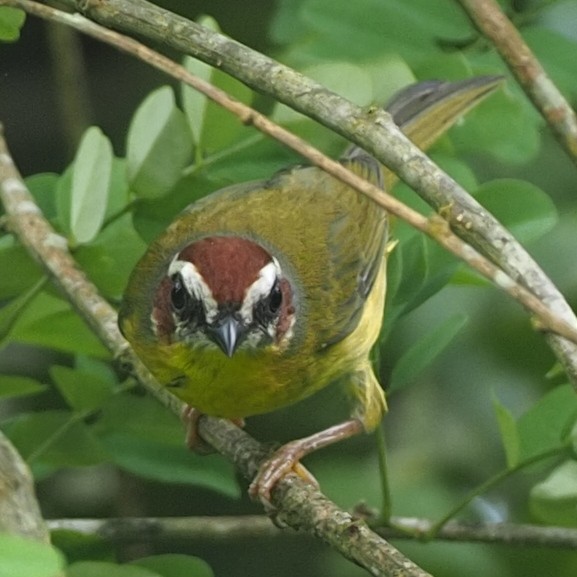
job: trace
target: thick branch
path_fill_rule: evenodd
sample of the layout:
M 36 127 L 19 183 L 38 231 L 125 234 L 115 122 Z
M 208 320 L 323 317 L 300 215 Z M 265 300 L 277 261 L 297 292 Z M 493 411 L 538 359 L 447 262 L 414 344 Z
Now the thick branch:
M 572 326 L 577 327 L 577 318 L 561 294 L 537 264 L 509 232 L 458 184 L 438 167 L 403 135 L 387 114 L 370 114 L 315 82 L 227 37 L 221 35 L 143 0 L 62 0 L 68 5 L 84 13 L 93 19 L 108 26 L 126 31 L 193 56 L 223 70 L 260 92 L 267 94 L 327 126 L 370 152 L 407 183 L 448 220 L 452 229 L 470 244 L 497 264 L 513 279 L 521 283 Z M 566 371 L 571 382 L 577 389 L 577 345 L 553 333 L 546 337 Z
M 148 542 L 152 543 L 200 540 L 208 539 L 212 542 L 221 542 L 225 544 L 240 538 L 285 538 L 299 535 L 282 531 L 263 516 L 234 516 L 230 517 L 190 517 L 111 519 L 69 519 L 51 520 L 46 523 L 51 530 L 70 530 L 89 535 L 95 535 L 115 543 Z M 506 523 L 486 524 L 471 524 L 453 521 L 445 525 L 436 536 L 437 540 L 460 542 L 493 543 L 525 547 L 542 547 L 564 549 L 577 549 L 577 529 L 561 527 L 547 527 L 535 525 Z M 418 539 L 423 535 L 428 535 L 434 521 L 420 518 L 394 517 L 390 520 L 393 527 L 375 527 L 374 530 L 387 539 Z
M 29 538 L 48 543 L 50 539 L 48 529 L 43 520 L 35 494 L 32 476 L 26 464 L 6 437 L 0 431 L 0 532 L 14 533 Z
M 140 381 L 162 402 L 177 414 L 182 412 L 183 405 L 158 384 L 130 349 L 118 330 L 115 311 L 98 293 L 95 287 L 78 268 L 67 249 L 66 240 L 56 233 L 42 215 L 14 165 L 3 138 L 0 136 L 0 194 L 8 219 L 8 226 L 17 236 L 30 253 L 47 270 L 57 285 L 112 353 L 134 368 Z M 386 541 L 368 528 L 366 524 L 340 509 L 317 490 L 292 474 L 279 482 L 272 494 L 272 501 L 279 511 L 279 520 L 296 529 L 309 532 L 334 547 L 344 556 L 365 568 L 372 574 L 379 577 L 425 577 L 429 575 L 404 556 Z M 249 478 L 253 477 L 266 453 L 265 449 L 246 433 L 229 422 L 203 416 L 199 425 L 201 435 L 221 453 L 234 462 L 238 469 Z
M 557 139 L 566 150 L 573 162 L 577 164 L 577 117 L 567 101 L 549 77 L 520 34 L 504 13 L 496 0 L 458 0 L 478 29 L 491 41 L 530 99 L 549 125 Z
M 59 96 L 56 102 L 58 107 L 64 139 L 64 144 L 70 157 L 74 155 L 77 146 L 84 131 L 90 126 L 93 115 L 81 42 L 78 33 L 70 28 L 51 24 L 47 29 L 47 39 L 50 55 L 55 91 Z

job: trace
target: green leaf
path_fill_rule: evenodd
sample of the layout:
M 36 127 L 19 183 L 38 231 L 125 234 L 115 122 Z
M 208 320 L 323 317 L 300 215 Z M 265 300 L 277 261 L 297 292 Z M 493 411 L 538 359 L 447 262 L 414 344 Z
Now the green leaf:
M 78 531 L 63 529 L 51 530 L 50 536 L 51 541 L 65 556 L 69 563 L 89 559 L 93 561 L 114 561 L 114 553 L 110 546 L 110 542 L 106 540 L 106 538 L 95 533 L 82 533 Z
M 468 317 L 462 314 L 458 314 L 449 318 L 434 329 L 426 334 L 402 355 L 394 367 L 391 376 L 389 392 L 395 391 L 414 381 L 416 377 L 434 361 L 449 345 L 466 324 Z
M 56 466 L 90 466 L 101 463 L 107 459 L 107 455 L 99 442 L 88 427 L 82 422 L 77 420 L 73 414 L 67 411 L 55 410 L 47 410 L 40 413 L 29 413 L 20 415 L 10 423 L 7 429 L 7 434 L 24 458 L 34 455 L 33 466 L 38 463 Z
M 77 369 L 96 378 L 108 384 L 111 389 L 118 385 L 118 379 L 116 374 L 110 363 L 104 362 L 100 360 L 86 356 L 78 355 L 75 360 L 75 365 Z
M 121 433 L 135 436 L 142 440 L 149 440 L 159 443 L 183 448 L 184 428 L 179 420 L 152 398 L 127 392 L 110 398 L 103 410 L 99 419 L 94 425 L 94 430 L 99 437 L 104 437 Z
M 278 171 L 302 161 L 296 154 L 280 144 L 267 139 L 262 135 L 246 131 L 246 137 L 210 156 L 205 157 L 201 166 L 195 170 L 194 177 L 201 179 L 201 183 L 211 184 L 209 188 L 199 195 L 194 189 L 194 195 L 191 200 L 195 200 L 200 196 L 206 195 L 206 191 L 213 191 L 232 184 L 263 178 L 269 178 Z
M 573 447 L 573 451 L 577 454 L 577 421 L 576 421 L 572 428 L 570 435 L 571 442 Z
M 106 206 L 105 221 L 112 218 L 117 218 L 120 213 L 125 210 L 130 200 L 129 189 L 128 183 L 126 177 L 126 160 L 123 158 L 118 158 L 114 157 L 112 164 L 108 201 Z
M 187 117 L 197 151 L 197 160 L 201 161 L 206 156 L 225 149 L 233 143 L 245 138 L 249 131 L 236 117 L 188 85 L 182 84 L 182 95 L 183 109 Z M 193 74 L 215 86 L 242 103 L 249 104 L 252 99 L 252 91 L 244 84 L 218 69 L 211 67 L 200 61 L 187 56 L 183 61 L 183 65 Z M 211 16 L 203 16 L 197 21 L 201 25 L 214 31 L 221 32 L 218 24 Z
M 0 6 L 0 41 L 13 42 L 18 40 L 20 35 L 20 31 L 25 21 L 25 12 L 19 9 L 4 6 Z
M 181 88 L 183 109 L 190 126 L 194 143 L 197 147 L 201 147 L 202 140 L 204 129 L 204 122 L 209 101 L 205 95 L 186 84 L 182 83 Z M 184 56 L 183 65 L 190 73 L 207 82 L 211 82 L 212 72 L 213 68 L 200 60 L 188 56 Z M 205 16 L 198 19 L 198 24 L 217 32 L 221 32 L 217 23 L 211 16 Z
M 91 127 L 85 133 L 81 141 L 72 166 L 70 218 L 69 228 L 76 243 L 83 244 L 91 241 L 99 231 L 104 219 L 109 194 L 113 156 L 112 147 L 107 137 L 96 127 Z
M 379 346 L 384 345 L 397 321 L 402 315 L 406 314 L 424 301 L 418 297 L 427 284 L 429 269 L 428 250 L 430 246 L 425 237 L 408 230 L 408 227 L 400 227 L 396 228 L 402 238 L 395 237 L 396 244 L 388 259 L 387 266 L 387 292 L 383 325 L 379 339 Z M 403 231 L 407 233 L 404 237 Z
M 451 131 L 451 140 L 460 152 L 478 153 L 482 151 L 506 163 L 515 164 L 527 163 L 538 154 L 541 138 L 539 117 L 526 101 L 525 97 L 522 91 L 508 87 L 498 91 L 476 108 L 467 113 L 466 122 L 456 125 Z
M 532 513 L 542 522 L 558 526 L 577 527 L 577 460 L 567 460 L 553 470 L 545 480 L 532 488 L 530 495 L 530 504 Z
M 238 498 L 240 492 L 235 480 L 233 467 L 219 456 L 197 456 L 184 447 L 184 434 L 180 447 L 142 439 L 137 436 L 120 433 L 107 436 L 101 440 L 111 455 L 113 462 L 127 471 L 145 478 L 165 483 L 178 483 L 204 487 L 231 497 Z
M 183 483 L 206 487 L 232 497 L 238 497 L 239 489 L 236 483 L 232 466 L 219 456 L 200 457 L 190 452 L 185 446 L 184 439 L 185 433 L 181 423 L 172 414 L 148 397 L 140 397 L 130 393 L 113 397 L 103 409 L 100 420 L 93 426 L 96 433 L 117 465 L 137 475 L 162 482 Z
M 402 265 L 402 279 L 395 293 L 391 295 L 391 302 L 396 306 L 402 305 L 406 306 L 410 305 L 411 301 L 419 294 L 427 280 L 429 272 L 428 245 L 424 235 L 416 234 L 405 242 L 400 242 L 395 249 L 395 254 L 393 258 L 401 259 Z
M 213 577 L 214 574 L 210 566 L 203 560 L 199 558 L 181 554 L 165 554 L 142 558 L 132 562 L 132 564 L 150 569 L 157 573 L 162 577 L 181 577 L 185 576 L 194 577 Z
M 25 180 L 26 185 L 31 193 L 34 197 L 36 202 L 43 214 L 48 219 L 52 219 L 57 216 L 56 199 L 56 191 L 60 175 L 53 173 L 40 173 L 27 177 Z
M 23 246 L 15 242 L 14 238 L 6 236 L 0 239 L 0 270 L 5 271 L 13 271 L 17 270 L 19 274 L 2 274 L 0 280 L 0 300 L 4 300 L 21 294 L 26 291 L 41 278 L 43 273 L 39 265 L 32 259 Z
M 220 151 L 246 137 L 251 133 L 247 126 L 241 123 L 239 119 L 210 100 L 206 106 L 202 126 L 202 131 L 200 143 L 201 150 L 206 154 L 211 154 Z M 211 83 L 243 103 L 250 104 L 252 97 L 252 91 L 245 85 L 220 70 L 212 70 Z
M 563 385 L 555 388 L 542 397 L 539 401 L 520 417 L 517 424 L 520 438 L 520 461 L 538 454 L 558 447 L 567 440 L 571 427 L 577 418 L 577 396 L 570 385 Z
M 511 468 L 519 463 L 520 442 L 519 433 L 517 429 L 517 424 L 512 414 L 500 401 L 494 393 L 493 395 L 493 405 L 497 419 L 504 449 L 506 457 L 507 467 Z
M 528 243 L 537 239 L 552 229 L 558 221 L 556 208 L 551 199 L 540 189 L 529 182 L 512 179 L 498 179 L 481 185 L 474 196 L 480 203 L 497 217 L 521 242 Z
M 72 172 L 73 166 L 71 163 L 61 175 L 56 184 L 55 191 L 55 201 L 57 216 L 56 220 L 60 230 L 69 237 L 72 237 L 71 222 L 72 188 Z
M 109 358 L 109 353 L 93 333 L 73 310 L 68 303 L 45 292 L 42 292 L 34 297 L 24 310 L 20 312 L 11 330 L 10 337 L 13 341 L 49 347 L 61 351 L 99 357 Z
M 36 541 L 13 534 L 0 533 L 0 577 L 59 577 L 64 567 L 64 559 L 61 553 L 49 544 Z
M 71 408 L 76 411 L 92 411 L 100 408 L 113 393 L 113 391 L 110 383 L 105 381 L 89 372 L 82 371 L 78 369 L 56 365 L 50 368 L 50 374 L 57 388 Z
M 577 96 L 577 90 L 574 79 L 577 74 L 577 62 L 574 56 L 576 48 L 575 41 L 563 36 L 559 31 L 548 29 L 542 26 L 529 26 L 524 31 L 523 37 L 537 56 L 549 75 L 562 92 L 571 95 L 573 99 Z M 572 22 L 567 20 L 566 25 L 574 29 L 574 18 Z
M 577 4 L 571 0 L 558 0 L 554 2 L 541 3 L 539 11 L 539 24 L 548 29 L 554 30 L 561 35 L 574 44 L 577 44 L 577 31 L 574 24 L 577 20 Z
M 12 398 L 37 394 L 47 390 L 47 386 L 39 382 L 32 378 L 14 375 L 0 375 L 0 398 L 4 399 L 8 398 Z
M 75 253 L 76 260 L 92 282 L 96 285 L 103 295 L 109 298 L 119 300 L 126 286 L 128 278 L 134 266 L 146 249 L 146 245 L 135 231 L 130 214 L 125 214 L 104 228 L 94 241 L 77 249 Z
M 324 59 L 338 59 L 356 61 L 369 60 L 382 53 L 396 53 L 409 60 L 424 56 L 438 50 L 438 44 L 441 38 L 457 39 L 471 37 L 473 33 L 471 25 L 461 10 L 448 0 L 433 2 L 426 0 L 413 0 L 409 2 L 383 2 L 379 0 L 359 0 L 354 3 L 340 1 L 336 7 L 334 0 L 310 0 L 303 3 L 293 1 L 284 3 L 273 24 L 272 37 L 276 42 L 289 44 L 291 48 L 288 57 L 290 63 L 309 63 Z
M 161 574 L 151 570 L 133 565 L 119 565 L 112 563 L 97 561 L 83 561 L 71 564 L 66 573 L 66 577 L 162 577 Z
M 169 225 L 184 207 L 219 187 L 211 180 L 205 180 L 202 175 L 187 176 L 180 180 L 174 188 L 164 197 L 150 200 L 144 199 L 137 203 L 133 212 L 133 218 L 134 228 L 142 239 L 149 243 L 164 232 Z
M 47 277 L 42 277 L 35 285 L 19 296 L 11 301 L 0 309 L 0 344 L 9 339 L 12 330 L 16 325 L 20 317 L 31 303 L 44 287 Z
M 191 134 L 185 116 L 176 106 L 173 92 L 170 87 L 165 86 L 151 93 L 140 106 L 133 117 L 127 136 L 127 173 L 130 187 L 139 197 L 149 199 L 162 197 L 182 178 L 183 170 L 191 161 L 193 144 Z

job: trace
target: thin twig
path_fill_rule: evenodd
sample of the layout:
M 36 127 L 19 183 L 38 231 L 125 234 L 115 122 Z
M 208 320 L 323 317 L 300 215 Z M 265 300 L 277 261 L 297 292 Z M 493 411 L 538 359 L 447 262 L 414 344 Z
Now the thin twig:
M 118 330 L 115 311 L 98 293 L 96 288 L 79 269 L 68 251 L 66 240 L 58 234 L 44 218 L 13 163 L 4 139 L 0 133 L 0 198 L 7 214 L 9 227 L 31 254 L 47 271 L 58 286 L 111 352 L 133 368 L 139 379 L 148 390 L 176 414 L 182 414 L 183 404 L 159 385 L 134 354 Z M 377 577 L 429 577 L 426 573 L 381 537 L 369 529 L 367 525 L 339 508 L 316 489 L 295 475 L 291 475 L 279 481 L 272 494 L 272 502 L 279 509 L 278 520 L 291 527 L 309 532 L 338 550 L 342 555 L 358 564 Z M 230 422 L 204 416 L 200 421 L 199 429 L 202 436 L 223 455 L 235 463 L 236 467 L 248 478 L 253 478 L 268 450 Z
M 0 0 L 0 4 L 4 4 L 21 7 L 32 14 L 48 19 L 64 23 L 136 57 L 176 79 L 188 84 L 237 116 L 243 123 L 251 125 L 296 151 L 312 163 L 364 194 L 388 211 L 429 236 L 450 252 L 464 261 L 535 314 L 541 330 L 554 332 L 577 344 L 577 330 L 554 313 L 538 298 L 452 232 L 444 219 L 435 215 L 428 219 L 369 182 L 354 174 L 339 163 L 329 158 L 303 140 L 274 123 L 264 116 L 189 72 L 183 67 L 157 52 L 130 38 L 103 27 L 77 14 L 69 14 L 26 0 Z M 383 122 L 389 123 L 389 115 L 376 109 L 368 116 L 374 116 L 377 125 Z
M 527 252 L 501 224 L 460 186 L 407 139 L 386 113 L 372 115 L 303 75 L 233 40 L 143 0 L 61 0 L 64 4 L 85 14 L 99 23 L 137 35 L 193 56 L 226 72 L 259 92 L 266 94 L 328 127 L 371 153 L 409 185 L 447 220 L 458 235 L 495 263 L 512 278 L 521 283 L 572 326 L 577 327 L 577 319 L 561 293 Z M 547 334 L 546 338 L 567 373 L 568 378 L 577 390 L 577 344 L 554 334 Z
M 551 80 L 516 28 L 504 13 L 497 0 L 458 0 L 478 29 L 491 41 L 530 99 L 551 128 L 555 136 L 568 153 L 573 162 L 577 164 L 577 116 L 566 99 Z
M 476 498 L 486 493 L 509 477 L 535 464 L 554 457 L 558 457 L 569 450 L 568 444 L 558 446 L 527 458 L 513 466 L 503 470 L 494 475 L 476 487 L 469 493 L 458 503 L 453 507 L 440 519 L 432 524 L 426 537 L 429 539 L 434 539 L 448 522 L 455 517 Z
M 217 517 L 122 518 L 118 519 L 58 519 L 46 521 L 50 531 L 69 530 L 88 535 L 97 536 L 115 543 L 139 542 L 170 543 L 208 539 L 212 542 L 226 544 L 239 538 L 270 539 L 300 537 L 299 533 L 282 531 L 271 523 L 267 516 L 225 516 Z M 474 524 L 452 521 L 444 526 L 437 535 L 438 540 L 461 542 L 494 543 L 526 547 L 542 547 L 560 549 L 577 549 L 577 529 L 572 528 L 506 523 Z M 394 517 L 390 520 L 393 527 L 372 527 L 382 536 L 388 539 L 413 540 L 429 533 L 434 521 L 421 518 Z

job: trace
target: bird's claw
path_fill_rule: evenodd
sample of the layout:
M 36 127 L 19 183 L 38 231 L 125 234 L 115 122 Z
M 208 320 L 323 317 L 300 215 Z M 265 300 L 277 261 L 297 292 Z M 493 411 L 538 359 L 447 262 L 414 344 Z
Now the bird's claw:
M 215 452 L 214 448 L 203 439 L 199 433 L 198 427 L 200 417 L 202 417 L 203 413 L 197 409 L 187 405 L 183 410 L 181 415 L 181 419 L 186 429 L 185 441 L 188 448 L 192 451 L 200 455 L 207 455 Z M 232 419 L 230 421 L 242 429 L 244 426 L 244 420 L 240 418 L 236 419 Z
M 295 474 L 303 480 L 317 488 L 319 485 L 315 477 L 298 461 L 303 455 L 302 448 L 298 442 L 292 442 L 281 447 L 262 463 L 258 472 L 249 487 L 249 493 L 250 497 L 261 502 L 269 514 L 274 513 L 276 509 L 271 500 L 271 492 L 279 481 L 289 474 Z

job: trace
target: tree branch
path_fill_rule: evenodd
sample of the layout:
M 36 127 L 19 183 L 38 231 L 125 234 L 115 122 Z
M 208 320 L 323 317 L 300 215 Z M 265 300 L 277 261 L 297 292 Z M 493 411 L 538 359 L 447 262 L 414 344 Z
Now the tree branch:
M 93 115 L 89 93 L 82 47 L 78 33 L 72 29 L 51 23 L 47 29 L 47 41 L 50 53 L 50 58 L 56 93 L 60 95 L 56 102 L 60 118 L 66 151 L 70 157 L 73 157 L 81 137 L 85 130 L 90 126 Z
M 47 543 L 50 541 L 48 529 L 42 518 L 37 500 L 34 491 L 32 476 L 26 464 L 7 438 L 0 431 L 0 532 L 14 533 L 29 538 Z
M 556 138 L 566 151 L 573 162 L 577 164 L 577 117 L 568 102 L 551 80 L 518 31 L 504 13 L 496 0 L 458 0 L 478 29 L 491 41 L 530 99 L 551 128 Z
M 70 530 L 88 535 L 96 535 L 113 543 L 147 542 L 155 543 L 209 539 L 213 542 L 227 543 L 238 538 L 279 538 L 299 537 L 298 533 L 288 533 L 271 524 L 269 518 L 264 516 L 232 516 L 228 517 L 190 517 L 111 519 L 63 519 L 46 521 L 51 531 Z M 446 524 L 437 535 L 435 539 L 458 542 L 493 543 L 526 547 L 543 547 L 561 549 L 577 549 L 577 529 L 561 527 L 546 527 L 537 525 L 504 523 L 488 524 L 471 524 L 453 521 Z M 428 535 L 435 522 L 428 519 L 419 518 L 393 517 L 391 521 L 393 527 L 373 527 L 383 538 L 409 540 Z
M 181 415 L 183 404 L 159 385 L 130 349 L 118 329 L 114 310 L 98 293 L 96 288 L 78 268 L 67 249 L 66 239 L 57 234 L 44 218 L 18 172 L 9 153 L 4 139 L 0 134 L 0 198 L 4 205 L 8 220 L 8 227 L 16 235 L 29 252 L 46 270 L 57 285 L 114 356 L 133 367 L 138 378 L 149 391 L 176 414 Z M 370 530 L 366 524 L 340 509 L 317 490 L 295 475 L 290 475 L 280 481 L 272 492 L 272 502 L 278 509 L 278 520 L 295 529 L 308 532 L 332 546 L 344 556 L 358 564 L 377 577 L 425 577 L 429 575 L 377 534 Z M 201 435 L 224 456 L 233 461 L 242 474 L 251 479 L 268 451 L 250 436 L 227 421 L 204 416 L 200 419 L 199 427 Z
M 459 185 L 406 138 L 387 113 L 370 114 L 329 90 L 289 68 L 233 40 L 143 0 L 61 0 L 68 6 L 107 26 L 128 32 L 191 55 L 228 73 L 259 92 L 264 93 L 318 121 L 371 153 L 409 185 L 444 217 L 458 235 L 495 263 L 513 279 L 521 283 L 572 326 L 577 328 L 577 319 L 560 292 L 528 253 L 500 223 Z M 577 345 L 558 335 L 547 333 L 546 338 L 567 373 L 569 379 L 577 391 Z

